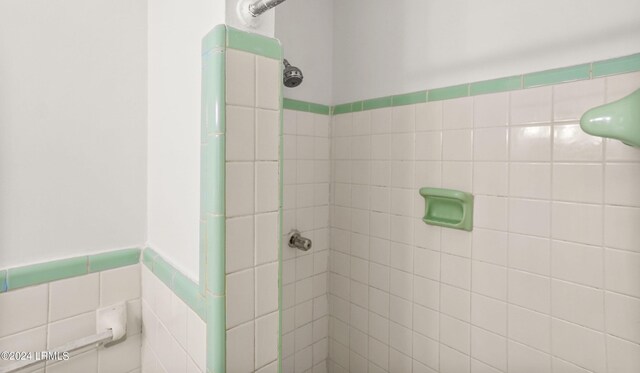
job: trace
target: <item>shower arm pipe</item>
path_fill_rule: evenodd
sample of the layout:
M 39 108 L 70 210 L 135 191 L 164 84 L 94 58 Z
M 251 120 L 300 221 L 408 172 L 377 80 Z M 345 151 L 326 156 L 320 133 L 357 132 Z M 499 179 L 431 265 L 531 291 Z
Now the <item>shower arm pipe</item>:
M 287 0 L 258 0 L 248 5 L 248 11 L 252 17 L 257 17 L 265 12 L 270 9 L 275 7 L 280 4 Z

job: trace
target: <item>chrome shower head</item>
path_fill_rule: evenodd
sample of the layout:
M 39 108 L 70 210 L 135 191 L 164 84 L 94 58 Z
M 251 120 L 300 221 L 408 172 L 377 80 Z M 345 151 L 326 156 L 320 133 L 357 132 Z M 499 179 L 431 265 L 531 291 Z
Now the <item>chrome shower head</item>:
M 284 58 L 283 63 L 285 67 L 283 73 L 283 82 L 286 87 L 293 88 L 298 86 L 302 83 L 303 77 L 302 71 L 298 68 L 290 65 L 288 61 Z

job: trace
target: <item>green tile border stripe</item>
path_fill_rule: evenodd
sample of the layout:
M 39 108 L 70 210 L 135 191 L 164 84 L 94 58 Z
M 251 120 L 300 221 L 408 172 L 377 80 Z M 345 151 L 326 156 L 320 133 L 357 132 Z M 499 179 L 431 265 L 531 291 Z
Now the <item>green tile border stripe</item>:
M 631 72 L 640 71 L 640 53 L 633 55 L 610 59 L 604 61 L 594 62 L 592 65 L 592 73 L 593 77 L 599 77 Z
M 513 77 L 508 77 L 473 83 L 470 86 L 469 92 L 471 96 L 476 95 L 501 92 L 515 90 L 522 88 L 522 76 L 511 76 Z
M 463 84 L 404 94 L 369 99 L 362 101 L 340 104 L 331 107 L 331 112 L 335 115 L 367 110 L 443 100 L 485 94 L 511 91 L 526 88 L 557 84 L 580 80 L 584 80 L 613 75 L 640 71 L 640 53 L 637 54 L 572 66 L 483 81 Z
M 141 250 L 137 248 L 128 249 L 120 250 L 98 254 L 88 256 L 88 272 L 91 273 L 126 266 L 139 263 Z
M 51 261 L 0 270 L 0 293 L 49 282 L 55 281 L 102 271 L 137 264 L 140 260 L 140 249 L 136 248 L 116 250 L 97 254 L 87 255 Z
M 0 293 L 6 292 L 7 290 L 7 284 L 6 280 L 7 276 L 7 271 L 5 270 L 0 270 Z
M 396 95 L 392 97 L 392 105 L 395 106 L 408 105 L 427 102 L 427 91 L 417 91 L 419 92 L 408 93 L 406 94 Z
M 276 59 L 282 59 L 282 48 L 279 41 L 275 38 L 271 38 L 258 34 L 245 32 L 235 28 L 227 26 L 226 46 L 229 48 L 240 50 L 266 57 Z
M 172 291 L 190 307 L 201 319 L 206 321 L 206 304 L 204 296 L 200 293 L 199 285 L 190 279 L 174 267 L 151 248 L 144 248 L 142 256 L 142 263 Z
M 573 81 L 590 79 L 591 64 L 584 64 L 580 65 L 556 69 L 526 74 L 523 77 L 523 87 L 526 88 L 535 87 Z

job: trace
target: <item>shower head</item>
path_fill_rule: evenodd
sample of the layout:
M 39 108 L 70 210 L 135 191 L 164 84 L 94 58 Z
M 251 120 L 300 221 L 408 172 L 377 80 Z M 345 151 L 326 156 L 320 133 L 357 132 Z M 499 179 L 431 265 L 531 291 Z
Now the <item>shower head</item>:
M 302 83 L 303 77 L 302 71 L 298 68 L 290 65 L 288 61 L 284 58 L 283 63 L 285 67 L 283 73 L 283 82 L 286 87 L 293 88 L 298 86 Z

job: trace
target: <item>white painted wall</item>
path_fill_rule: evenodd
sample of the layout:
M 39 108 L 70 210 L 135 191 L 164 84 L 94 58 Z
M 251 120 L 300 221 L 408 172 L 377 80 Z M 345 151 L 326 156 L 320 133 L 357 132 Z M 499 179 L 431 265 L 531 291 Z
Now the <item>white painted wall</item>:
M 334 1 L 334 23 L 333 96 L 334 104 L 494 78 L 564 66 L 636 53 L 640 51 L 640 2 L 633 0 L 613 0 L 604 2 L 596 0 L 550 0 L 528 1 L 492 0 L 483 1 L 463 0 L 444 1 L 424 0 L 373 1 L 351 0 Z M 316 48 L 311 43 L 308 48 Z
M 149 119 L 148 174 L 148 244 L 177 268 L 196 281 L 198 280 L 199 247 L 199 220 L 200 118 L 201 38 L 216 25 L 225 22 L 225 3 L 221 0 L 202 0 L 182 2 L 167 0 L 149 0 L 148 59 L 148 115 Z
M 284 88 L 284 97 L 317 103 L 331 104 L 333 64 L 333 30 L 333 0 L 289 0 L 276 7 L 276 16 L 275 35 L 282 43 L 285 57 L 292 64 L 302 69 L 304 77 L 303 83 L 295 88 Z
M 247 32 L 257 33 L 269 37 L 273 37 L 275 25 L 274 9 L 269 10 L 261 15 L 257 21 L 253 26 L 249 26 L 238 16 L 238 7 L 242 6 L 246 3 L 250 3 L 256 0 L 215 0 L 218 1 L 225 1 L 226 6 L 225 11 L 226 16 L 223 23 L 225 23 L 230 26 Z M 281 4 L 277 7 L 280 8 Z
M 111 249 L 143 245 L 145 239 L 146 131 L 146 0 L 130 0 L 2 0 L 0 4 L 0 268 L 9 267 Z

